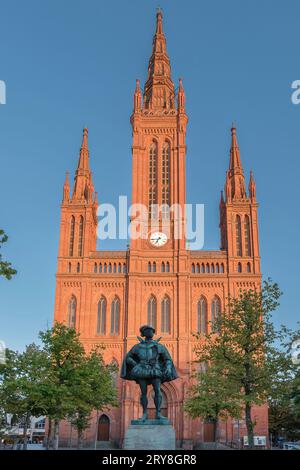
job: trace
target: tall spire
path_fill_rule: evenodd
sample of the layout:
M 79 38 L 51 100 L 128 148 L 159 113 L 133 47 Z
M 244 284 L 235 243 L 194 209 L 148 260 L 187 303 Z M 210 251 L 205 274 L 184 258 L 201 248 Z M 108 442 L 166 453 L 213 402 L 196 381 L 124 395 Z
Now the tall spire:
M 229 202 L 232 200 L 242 200 L 247 197 L 246 192 L 244 175 L 240 157 L 240 153 L 237 140 L 236 133 L 236 127 L 233 125 L 231 129 L 231 141 L 230 158 L 229 169 L 226 176 L 225 192 L 226 196 L 226 201 Z
M 170 61 L 167 53 L 165 36 L 163 31 L 162 16 L 162 12 L 159 8 L 156 15 L 156 31 L 153 40 L 152 53 L 149 61 L 147 81 L 146 80 L 144 91 L 144 106 L 146 109 L 159 110 L 173 109 L 175 105 L 174 85 L 171 78 L 171 74 Z
M 78 164 L 75 176 L 75 180 L 72 198 L 72 200 L 89 201 L 90 197 L 89 193 L 93 190 L 93 186 L 92 179 L 89 162 L 88 137 L 88 129 L 84 127 L 83 132 L 82 145 L 81 145 Z

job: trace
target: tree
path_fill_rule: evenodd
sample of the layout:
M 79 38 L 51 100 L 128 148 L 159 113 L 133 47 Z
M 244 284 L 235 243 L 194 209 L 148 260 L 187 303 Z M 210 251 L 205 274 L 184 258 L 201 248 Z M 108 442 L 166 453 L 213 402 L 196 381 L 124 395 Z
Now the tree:
M 278 398 L 270 399 L 269 402 L 269 429 L 271 434 L 272 432 L 273 439 L 276 443 L 278 437 L 285 437 L 289 439 L 300 439 L 300 405 L 299 401 L 300 395 L 300 376 L 299 371 L 296 374 L 287 385 L 284 394 Z
M 47 406 L 47 410 L 46 414 L 49 420 L 50 429 L 52 426 L 52 421 L 54 421 L 54 449 L 58 449 L 59 433 L 59 422 L 74 412 L 74 400 L 73 396 L 74 386 L 78 377 L 77 368 L 81 365 L 85 355 L 84 349 L 75 330 L 59 323 L 56 323 L 52 328 L 40 333 L 40 337 L 44 346 L 44 350 L 47 355 L 50 364 L 48 372 L 43 385 L 44 402 Z
M 77 430 L 78 436 L 78 448 L 82 448 L 83 440 L 83 433 L 89 426 L 91 412 L 94 410 L 101 411 L 108 406 L 118 406 L 117 395 L 117 389 L 113 382 L 113 374 L 117 367 L 112 364 L 105 365 L 101 351 L 102 348 L 98 347 L 85 357 L 80 365 L 76 370 L 76 381 L 73 388 L 73 396 L 75 404 L 74 409 L 69 418 L 71 422 Z
M 271 320 L 271 314 L 278 306 L 281 293 L 277 284 L 269 280 L 264 282 L 262 289 L 240 291 L 236 298 L 228 298 L 228 304 L 224 312 L 214 322 L 211 326 L 211 332 L 207 334 L 204 341 L 197 335 L 199 342 L 195 349 L 198 362 L 205 362 L 221 371 L 228 382 L 235 392 L 233 396 L 233 405 L 237 401 L 241 403 L 246 424 L 249 445 L 250 449 L 254 448 L 254 429 L 255 423 L 252 413 L 253 405 L 265 405 L 270 397 L 279 397 L 283 395 L 286 385 L 293 375 L 294 368 L 291 360 L 291 356 L 285 348 L 286 335 L 284 329 L 276 331 Z
M 9 280 L 17 273 L 17 271 L 11 267 L 11 263 L 6 261 L 4 261 L 3 262 L 1 252 L 0 255 L 0 276 L 2 276 Z M 0 229 L 0 249 L 3 244 L 8 241 L 8 237 L 5 233 L 4 230 Z
M 241 404 L 239 400 L 235 398 L 238 394 L 236 388 L 228 381 L 225 373 L 216 366 L 212 366 L 203 368 L 192 376 L 195 380 L 189 391 L 189 394 L 184 406 L 184 410 L 193 418 L 200 417 L 205 420 L 208 419 L 212 420 L 214 424 L 214 440 L 217 446 L 218 434 L 218 423 L 220 419 L 226 420 L 229 416 L 237 418 L 241 417 Z
M 23 353 L 14 352 L 9 350 L 6 351 L 6 363 L 0 366 L 0 407 L 7 413 L 14 414 L 23 425 L 23 449 L 27 450 L 27 433 L 31 416 L 39 416 L 45 413 L 45 404 L 43 400 L 42 387 L 43 382 L 48 369 L 48 364 L 46 355 L 38 346 L 32 344 L 26 347 Z
M 68 418 L 76 428 L 78 432 L 78 447 L 82 446 L 83 431 L 89 426 L 90 415 L 93 409 L 100 410 L 109 405 L 117 406 L 117 392 L 113 382 L 112 374 L 115 369 L 115 366 L 105 364 L 99 347 L 87 355 L 80 341 L 80 336 L 74 329 L 56 322 L 53 328 L 40 333 L 40 337 L 44 345 L 44 350 L 47 355 L 50 366 L 43 385 L 44 404 L 47 410 L 46 414 L 49 420 L 50 429 L 48 437 L 50 437 L 52 420 L 54 423 L 54 448 L 58 449 L 59 427 L 60 421 Z

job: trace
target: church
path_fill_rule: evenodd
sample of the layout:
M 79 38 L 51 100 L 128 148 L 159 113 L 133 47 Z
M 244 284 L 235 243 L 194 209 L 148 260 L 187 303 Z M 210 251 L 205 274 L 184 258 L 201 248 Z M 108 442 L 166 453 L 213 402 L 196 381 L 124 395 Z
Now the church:
M 125 354 L 137 341 L 140 325 L 152 324 L 168 349 L 178 372 L 179 379 L 162 384 L 162 414 L 168 417 L 175 430 L 178 448 L 191 449 L 200 443 L 212 441 L 213 425 L 208 421 L 189 418 L 183 411 L 183 404 L 188 393 L 191 373 L 195 366 L 194 361 L 195 332 L 206 333 L 215 319 L 225 308 L 229 294 L 234 297 L 240 289 L 259 287 L 261 282 L 256 190 L 255 182 L 251 171 L 247 190 L 237 139 L 236 128 L 232 126 L 229 166 L 225 176 L 225 185 L 220 197 L 220 250 L 190 250 L 185 237 L 186 171 L 186 131 L 188 120 L 185 107 L 185 94 L 182 79 L 176 88 L 171 77 L 170 60 L 167 51 L 161 11 L 156 14 L 156 26 L 146 82 L 143 89 L 137 79 L 133 100 L 133 109 L 130 120 L 132 127 L 132 204 L 142 204 L 148 208 L 147 215 L 139 214 L 137 218 L 141 225 L 148 228 L 148 236 L 131 238 L 127 249 L 123 251 L 97 251 L 97 194 L 94 189 L 89 161 L 88 130 L 84 129 L 74 184 L 71 189 L 67 175 L 63 186 L 54 319 L 76 328 L 87 351 L 99 344 L 105 345 L 104 356 L 106 362 L 114 362 L 120 367 Z M 102 412 L 94 412 L 89 430 L 85 434 L 85 445 L 106 443 L 122 447 L 125 432 L 131 420 L 141 417 L 140 392 L 138 385 L 115 376 L 121 406 Z M 245 423 L 229 420 L 220 425 L 220 439 L 224 442 L 232 442 L 245 433 Z M 268 417 L 267 406 L 253 408 L 256 419 L 255 435 L 268 435 Z M 65 446 L 77 436 L 69 423 L 63 422 L 60 432 L 60 445 Z M 155 409 L 152 393 L 149 386 L 150 418 Z M 174 204 L 183 209 L 179 214 L 167 210 Z M 164 231 L 164 218 L 169 219 L 169 232 Z M 183 235 L 179 238 L 174 232 L 179 228 Z M 153 208 L 160 206 L 167 209 L 156 212 Z

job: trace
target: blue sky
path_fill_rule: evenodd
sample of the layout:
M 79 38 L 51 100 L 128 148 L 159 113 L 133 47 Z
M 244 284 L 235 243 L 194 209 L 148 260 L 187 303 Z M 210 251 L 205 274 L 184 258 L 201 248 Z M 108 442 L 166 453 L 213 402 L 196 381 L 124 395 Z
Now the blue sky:
M 131 129 L 129 121 L 136 77 L 145 81 L 155 24 L 155 13 L 158 5 L 164 10 L 164 26 L 174 82 L 182 75 L 186 94 L 186 105 L 189 118 L 187 138 L 187 201 L 205 204 L 205 249 L 219 249 L 218 202 L 229 160 L 230 128 L 232 121 L 236 122 L 242 161 L 246 175 L 253 169 L 257 185 L 262 263 L 262 272 L 277 281 L 284 292 L 280 308 L 275 315 L 276 322 L 295 327 L 299 316 L 298 288 L 299 276 L 299 205 L 300 107 L 291 103 L 291 83 L 300 78 L 298 45 L 300 5 L 297 0 L 286 2 L 270 0 L 243 2 L 236 0 L 182 1 L 122 0 L 47 0 L 7 1 L 0 0 L 0 79 L 5 81 L 7 89 L 7 105 L 0 105 L 0 225 L 10 237 L 2 253 L 18 269 L 18 274 L 11 282 L 0 278 L 0 308 L 1 322 L 0 337 L 9 347 L 20 349 L 37 338 L 38 331 L 51 324 L 53 316 L 56 262 L 58 244 L 61 194 L 66 169 L 73 174 L 76 166 L 83 126 L 89 127 L 89 142 L 94 182 L 100 202 L 116 203 L 120 194 L 131 196 Z M 100 242 L 98 249 L 126 248 L 125 240 L 118 242 Z

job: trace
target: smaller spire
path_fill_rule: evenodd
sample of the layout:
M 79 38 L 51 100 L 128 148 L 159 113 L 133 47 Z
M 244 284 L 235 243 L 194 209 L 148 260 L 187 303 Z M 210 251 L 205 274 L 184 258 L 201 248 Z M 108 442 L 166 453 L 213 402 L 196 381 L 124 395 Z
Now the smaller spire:
M 180 113 L 184 113 L 185 111 L 185 93 L 182 82 L 182 78 L 179 78 L 178 98 L 178 112 Z
M 162 24 L 162 17 L 163 17 L 161 8 L 159 7 L 157 8 L 156 19 L 156 34 L 161 34 L 163 33 Z
M 253 173 L 252 169 L 250 172 L 249 189 L 249 196 L 252 202 L 255 202 L 256 200 L 256 184 L 254 180 Z
M 63 188 L 63 202 L 69 202 L 70 198 L 70 190 L 69 177 L 69 173 L 67 170 L 65 180 Z
M 237 140 L 236 132 L 236 128 L 233 122 L 231 129 L 231 133 L 232 139 L 230 155 L 230 170 L 236 170 L 238 169 L 242 171 L 242 167 L 240 157 L 240 153 Z
M 140 86 L 140 80 L 138 79 L 136 79 L 136 86 L 134 94 L 134 113 L 139 113 L 141 109 L 142 105 L 142 96 Z
M 230 158 L 229 169 L 226 175 L 225 194 L 226 192 L 226 201 L 229 202 L 232 200 L 240 200 L 246 198 L 245 180 L 240 156 L 240 151 L 238 145 L 236 133 L 236 128 L 234 123 L 231 128 L 231 139 Z
M 73 199 L 85 201 L 89 198 L 88 196 L 91 188 L 92 183 L 90 167 L 89 162 L 88 135 L 88 129 L 85 127 L 83 130 L 83 134 L 79 157 L 78 164 L 75 176 L 75 181 L 72 198 Z
M 221 207 L 223 206 L 225 202 L 224 201 L 224 195 L 223 190 L 221 190 L 220 199 L 220 207 Z

